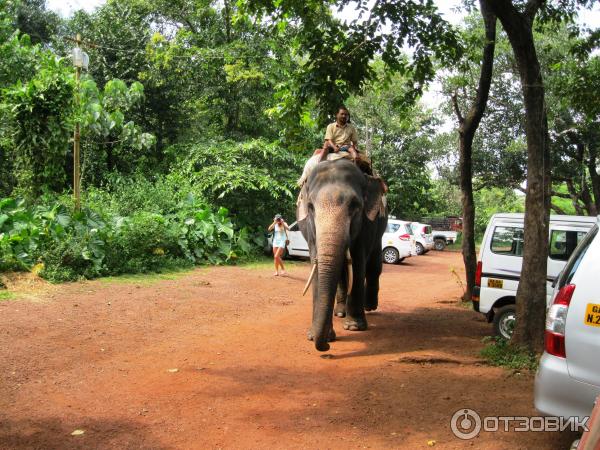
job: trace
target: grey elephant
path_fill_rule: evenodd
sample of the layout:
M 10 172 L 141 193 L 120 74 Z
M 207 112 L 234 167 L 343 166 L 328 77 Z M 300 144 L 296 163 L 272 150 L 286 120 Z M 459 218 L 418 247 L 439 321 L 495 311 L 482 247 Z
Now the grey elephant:
M 301 191 L 297 209 L 297 218 L 300 229 L 308 244 L 312 266 L 311 274 L 305 288 L 305 293 L 312 282 L 313 304 L 312 324 L 308 338 L 314 340 L 316 349 L 320 351 L 327 351 L 330 347 L 328 341 L 334 340 L 333 317 L 335 296 L 344 301 L 336 306 L 336 315 L 345 316 L 344 328 L 353 331 L 365 330 L 367 326 L 365 311 L 376 310 L 378 305 L 379 277 L 382 270 L 381 239 L 387 225 L 387 214 L 383 199 L 383 186 L 379 179 L 366 175 L 347 159 L 324 161 L 318 164 L 309 175 Z

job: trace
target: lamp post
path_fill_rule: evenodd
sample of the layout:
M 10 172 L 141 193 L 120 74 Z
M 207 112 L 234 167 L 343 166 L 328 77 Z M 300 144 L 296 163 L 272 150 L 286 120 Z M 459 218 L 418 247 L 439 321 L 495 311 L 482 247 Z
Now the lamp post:
M 80 130 L 79 117 L 76 118 L 73 140 L 74 144 L 73 153 L 73 187 L 75 203 L 75 210 L 80 211 Z M 79 90 L 81 70 L 83 69 L 87 70 L 89 63 L 89 56 L 80 48 L 81 42 L 81 35 L 78 33 L 75 40 L 76 46 L 72 51 L 72 58 L 75 69 L 75 79 L 76 83 L 75 88 L 75 95 L 76 105 L 79 110 L 80 101 Z

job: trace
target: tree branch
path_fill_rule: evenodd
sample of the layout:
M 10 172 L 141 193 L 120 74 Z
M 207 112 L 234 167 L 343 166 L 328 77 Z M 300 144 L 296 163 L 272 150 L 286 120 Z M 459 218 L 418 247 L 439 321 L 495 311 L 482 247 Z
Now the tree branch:
M 546 0 L 529 0 L 525 7 L 524 16 L 531 26 L 532 25 L 534 20 L 535 16 L 545 1 Z
M 459 124 L 463 125 L 464 121 L 464 118 L 461 113 L 458 103 L 457 97 L 457 93 L 455 92 L 451 97 L 454 110 L 458 120 Z

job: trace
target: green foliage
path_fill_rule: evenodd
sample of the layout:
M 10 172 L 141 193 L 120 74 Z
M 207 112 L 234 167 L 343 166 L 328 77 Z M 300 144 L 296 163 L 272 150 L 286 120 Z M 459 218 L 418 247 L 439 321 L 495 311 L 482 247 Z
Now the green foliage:
M 525 195 L 518 195 L 511 189 L 489 188 L 491 189 L 484 189 L 474 192 L 474 201 L 476 210 L 475 223 L 475 236 L 482 236 L 492 215 L 498 213 L 509 213 L 524 212 L 524 207 Z
M 511 345 L 509 341 L 498 337 L 487 337 L 482 340 L 486 345 L 481 351 L 481 356 L 485 358 L 491 365 L 502 367 L 515 370 L 523 370 L 536 371 L 538 364 L 538 356 L 524 348 L 515 345 Z
M 187 179 L 201 196 L 211 204 L 228 208 L 240 223 L 256 226 L 266 226 L 275 213 L 279 212 L 289 217 L 295 216 L 295 202 L 297 194 L 296 181 L 302 172 L 304 158 L 285 149 L 274 143 L 269 143 L 263 140 L 253 140 L 242 143 L 230 141 L 210 142 L 195 145 L 191 147 L 177 146 L 170 149 L 171 153 L 181 155 L 176 170 L 169 176 L 178 179 Z
M 366 86 L 362 95 L 351 97 L 347 103 L 352 114 L 352 118 L 359 130 L 360 148 L 364 152 L 368 149 L 375 168 L 388 184 L 389 192 L 387 196 L 389 212 L 397 217 L 414 218 L 427 215 L 435 206 L 431 193 L 432 185 L 428 163 L 432 161 L 435 130 L 438 124 L 432 112 L 419 105 L 401 107 L 406 93 L 405 79 L 396 75 L 387 82 L 371 82 Z M 383 63 L 379 62 L 373 65 L 378 72 L 384 73 Z
M 190 196 L 177 207 L 177 213 L 168 215 L 139 211 L 127 216 L 119 216 L 100 210 L 85 209 L 78 213 L 71 214 L 63 202 L 56 201 L 43 205 L 28 207 L 23 200 L 7 198 L 0 201 L 0 270 L 30 269 L 35 265 L 42 263 L 41 276 L 56 282 L 113 274 L 157 271 L 167 267 L 207 263 L 218 264 L 235 260 L 252 252 L 248 231 L 244 229 L 236 231 L 224 207 L 215 212 Z
M 36 73 L 31 80 L 24 82 L 18 81 L 15 85 L 4 92 L 3 112 L 8 110 L 9 130 L 14 146 L 8 156 L 13 160 L 17 193 L 30 199 L 36 197 L 46 188 L 52 190 L 60 190 L 64 187 L 66 175 L 64 167 L 68 150 L 68 138 L 72 130 L 71 121 L 73 90 L 72 74 L 68 69 L 66 63 L 50 52 L 39 52 L 40 58 Z

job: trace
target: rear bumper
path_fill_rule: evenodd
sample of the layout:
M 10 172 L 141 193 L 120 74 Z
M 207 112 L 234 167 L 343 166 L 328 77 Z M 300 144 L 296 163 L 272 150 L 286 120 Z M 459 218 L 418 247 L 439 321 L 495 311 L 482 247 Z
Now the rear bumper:
M 600 388 L 589 384 L 578 381 L 569 376 L 566 359 L 553 356 L 543 352 L 535 379 L 534 398 L 535 408 L 542 414 L 552 416 L 567 417 L 578 417 L 582 420 L 591 414 L 596 397 L 600 394 Z

